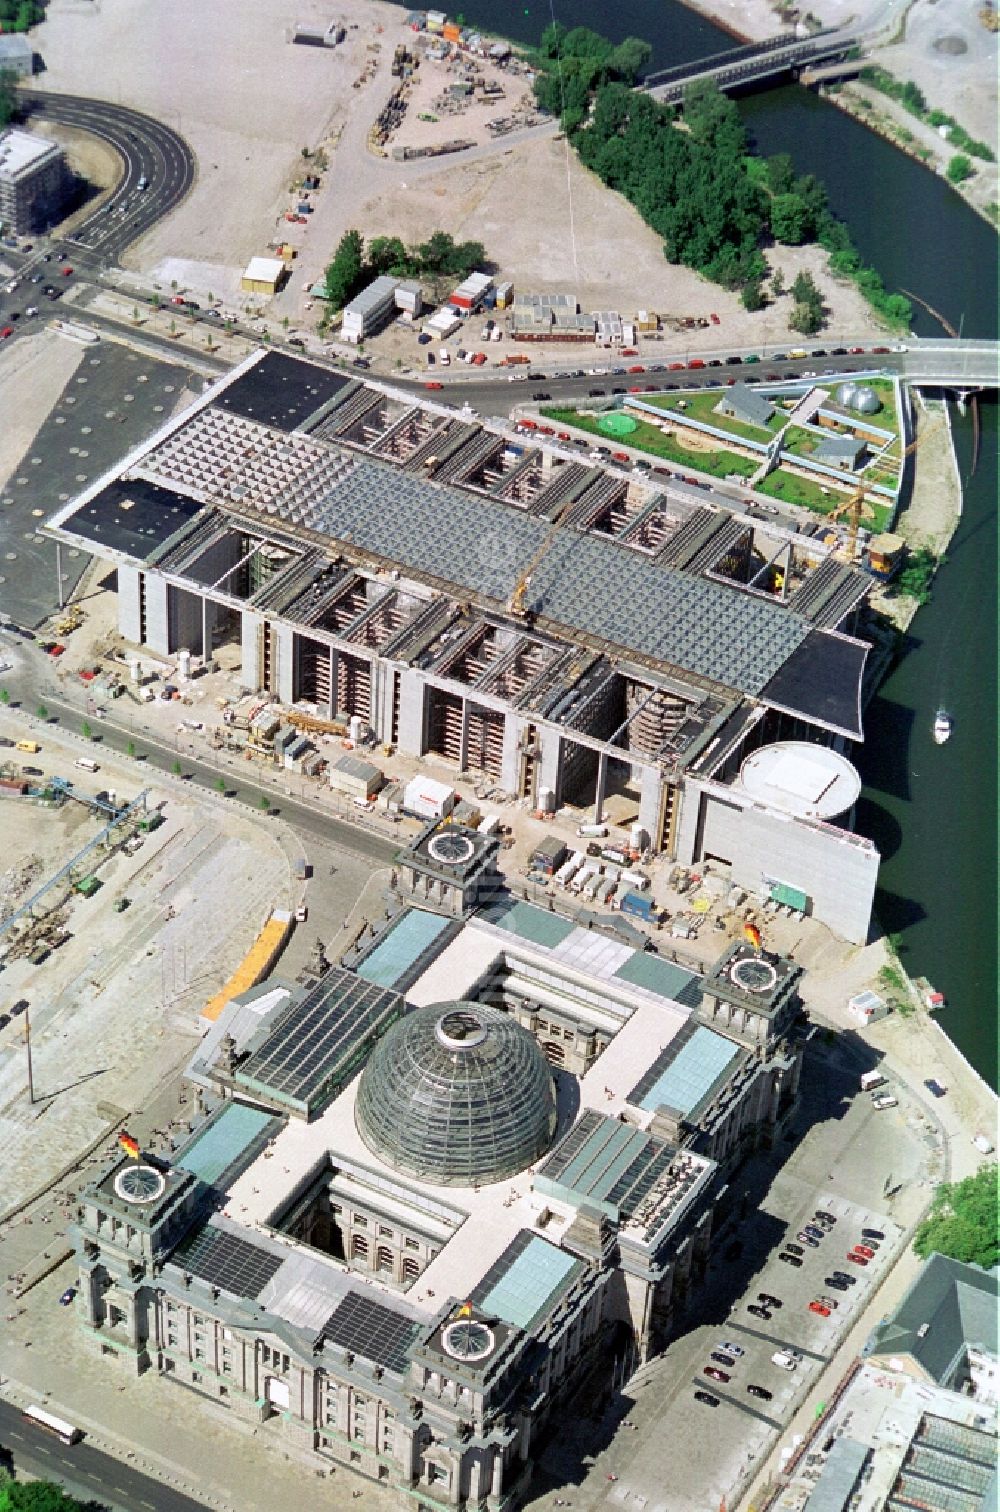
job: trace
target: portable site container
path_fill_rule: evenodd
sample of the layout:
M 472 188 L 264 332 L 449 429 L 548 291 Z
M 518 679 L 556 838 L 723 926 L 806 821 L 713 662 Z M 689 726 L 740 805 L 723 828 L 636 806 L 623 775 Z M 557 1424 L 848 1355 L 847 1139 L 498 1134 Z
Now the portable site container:
M 594 876 L 598 874 L 598 868 L 592 864 L 585 864 L 577 873 L 571 881 L 570 886 L 573 891 L 581 893 Z
M 559 868 L 555 875 L 555 880 L 558 885 L 565 888 L 569 885 L 571 879 L 583 862 L 583 858 L 578 852 L 574 852 L 569 857 Z

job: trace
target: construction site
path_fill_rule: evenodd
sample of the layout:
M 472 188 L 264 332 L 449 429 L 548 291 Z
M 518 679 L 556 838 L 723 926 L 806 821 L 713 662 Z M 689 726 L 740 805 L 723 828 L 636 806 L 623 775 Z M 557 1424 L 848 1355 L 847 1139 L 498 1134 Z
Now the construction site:
M 0 1179 L 5 1211 L 49 1178 L 167 1079 L 200 1034 L 199 1016 L 206 1001 L 248 950 L 275 903 L 289 894 L 289 865 L 277 844 L 252 823 L 173 783 L 143 783 L 140 767 L 49 723 L 36 728 L 27 740 L 23 718 L 0 714 L 0 781 L 4 842 L 0 895 Z
M 243 690 L 269 706 L 247 713 L 256 752 L 284 767 L 327 779 L 345 738 L 359 756 L 429 758 L 453 774 L 477 777 L 527 811 L 577 825 L 613 825 L 630 848 L 685 867 L 711 861 L 763 900 L 784 886 L 805 900 L 801 908 L 847 940 L 866 939 L 878 863 L 876 848 L 851 830 L 851 804 L 831 808 L 826 778 L 791 758 L 763 805 L 740 782 L 742 764 L 756 749 L 792 740 L 843 751 L 861 738 L 869 642 L 858 632 L 873 579 L 835 557 L 823 543 L 742 511 L 679 479 L 664 481 L 457 414 L 445 407 L 278 354 L 258 353 L 227 375 L 111 473 L 62 508 L 48 524 L 57 538 L 116 566 L 118 632 L 136 663 L 149 654 L 187 669 L 227 665 Z M 777 833 L 781 834 L 781 876 L 773 868 Z

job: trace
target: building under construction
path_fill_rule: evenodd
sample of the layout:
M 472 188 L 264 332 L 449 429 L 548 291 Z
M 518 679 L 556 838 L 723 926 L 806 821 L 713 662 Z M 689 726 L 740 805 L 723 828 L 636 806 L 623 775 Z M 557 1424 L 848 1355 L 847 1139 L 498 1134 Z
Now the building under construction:
M 768 896 L 780 889 L 847 939 L 865 939 L 879 862 L 872 844 L 831 822 L 846 816 L 830 799 L 824 765 L 787 752 L 763 798 L 739 780 L 745 758 L 777 741 L 838 747 L 861 739 L 862 684 L 869 645 L 852 632 L 872 579 L 834 559 L 818 541 L 754 518 L 679 479 L 637 474 L 460 414 L 447 407 L 282 354 L 257 352 L 55 515 L 48 525 L 55 537 L 111 561 L 117 568 L 120 631 L 128 641 L 168 655 L 182 648 L 207 654 L 227 639 L 241 644 L 243 684 L 331 718 L 362 718 L 378 740 L 414 757 L 433 752 L 545 810 L 569 804 L 598 819 L 610 803 L 644 829 L 652 847 L 689 866 L 709 858 L 730 863 L 734 880 Z

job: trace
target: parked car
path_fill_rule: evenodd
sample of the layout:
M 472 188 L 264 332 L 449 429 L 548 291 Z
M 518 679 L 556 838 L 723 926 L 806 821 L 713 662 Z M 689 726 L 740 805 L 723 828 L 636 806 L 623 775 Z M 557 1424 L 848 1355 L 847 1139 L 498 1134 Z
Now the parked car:
M 716 1346 L 719 1350 L 737 1358 L 742 1357 L 745 1353 L 744 1348 L 734 1342 L 726 1341 L 722 1341 Z
M 718 1365 L 731 1370 L 735 1367 L 735 1358 L 720 1351 L 713 1351 L 709 1358 Z
M 798 1268 L 802 1267 L 803 1261 L 797 1256 L 783 1252 L 777 1257 L 782 1261 Z
M 834 1277 L 838 1279 L 847 1286 L 853 1286 L 857 1284 L 857 1277 L 836 1269 L 833 1273 Z
M 802 1256 L 804 1252 L 801 1246 L 796 1244 L 793 1242 L 787 1242 L 784 1248 L 790 1253 L 797 1256 Z
M 730 1380 L 730 1374 L 713 1366 L 707 1366 L 703 1368 L 703 1374 L 713 1379 L 722 1383 L 728 1383 Z
M 884 1241 L 885 1237 L 884 1232 L 873 1228 L 863 1227 L 861 1231 L 863 1240 Z
M 874 1258 L 878 1245 L 872 1247 L 861 1243 L 854 1245 L 854 1253 L 862 1255 L 869 1260 Z
M 747 1385 L 746 1389 L 748 1393 L 757 1398 L 764 1400 L 771 1400 L 774 1394 L 769 1390 L 756 1384 L 752 1383 Z
M 762 1293 L 758 1293 L 758 1300 L 766 1307 L 776 1309 L 780 1309 L 783 1305 L 782 1300 L 770 1294 Z
M 894 1096 L 888 1095 L 875 1095 L 872 1099 L 873 1108 L 878 1111 L 885 1110 L 898 1106 L 898 1101 Z
M 848 1284 L 846 1280 L 839 1279 L 835 1276 L 828 1276 L 823 1279 L 825 1285 L 836 1290 L 846 1292 L 848 1289 Z
M 924 1086 L 937 1098 L 943 1097 L 947 1091 L 946 1087 L 933 1078 L 924 1080 Z
M 825 1295 L 822 1295 L 817 1300 L 829 1310 L 835 1310 L 839 1308 L 839 1302 L 835 1299 Z
M 749 1313 L 766 1321 L 771 1321 L 772 1313 L 766 1309 L 755 1304 L 749 1304 L 747 1309 Z
M 819 1240 L 803 1230 L 799 1232 L 796 1237 L 800 1243 L 815 1248 L 819 1247 Z
M 821 1240 L 826 1236 L 825 1230 L 817 1226 L 808 1223 L 805 1227 L 805 1232 L 814 1239 Z
M 819 1315 L 826 1317 L 830 1316 L 830 1309 L 817 1300 L 813 1300 L 808 1305 L 810 1311 Z
M 440 381 L 434 380 L 424 382 L 424 387 L 429 390 L 439 390 L 443 389 L 443 385 Z
M 817 1210 L 814 1217 L 820 1222 L 829 1227 L 835 1226 L 838 1217 L 825 1210 Z
M 719 1404 L 719 1399 L 707 1391 L 697 1389 L 694 1393 L 694 1399 L 703 1404 L 712 1407 L 717 1407 Z
M 862 1267 L 866 1267 L 869 1262 L 867 1258 L 859 1253 L 849 1252 L 846 1257 L 850 1261 Z

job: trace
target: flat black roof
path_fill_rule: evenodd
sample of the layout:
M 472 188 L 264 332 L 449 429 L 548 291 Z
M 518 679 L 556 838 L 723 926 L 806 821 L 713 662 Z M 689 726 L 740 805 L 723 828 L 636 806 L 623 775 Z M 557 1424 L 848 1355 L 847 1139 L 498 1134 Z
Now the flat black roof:
M 90 537 L 98 546 L 103 545 L 141 560 L 206 506 L 202 502 L 143 479 L 119 479 L 111 482 L 100 492 L 62 521 L 62 529 Z
M 286 432 L 294 430 L 346 385 L 354 381 L 351 377 L 319 367 L 282 353 L 268 351 L 262 359 L 225 389 L 212 401 L 216 407 Z
M 759 694 L 762 702 L 858 740 L 863 739 L 861 712 L 862 681 L 865 663 L 870 647 L 865 643 L 828 631 L 813 631 L 793 651 Z

